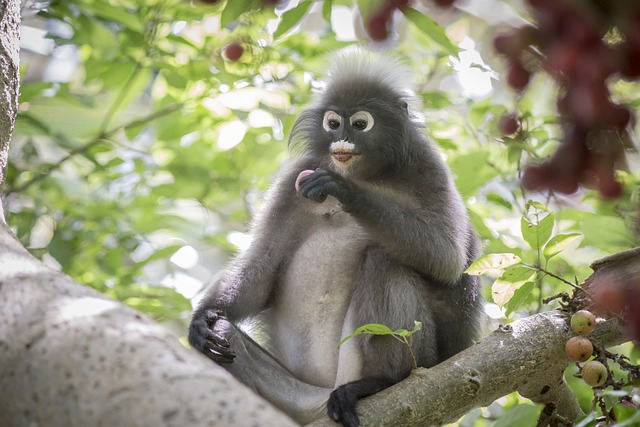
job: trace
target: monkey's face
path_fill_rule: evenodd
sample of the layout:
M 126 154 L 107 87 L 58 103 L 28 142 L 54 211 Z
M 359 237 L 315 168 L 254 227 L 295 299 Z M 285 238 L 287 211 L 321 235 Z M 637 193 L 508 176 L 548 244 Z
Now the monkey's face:
M 290 139 L 294 146 L 302 147 L 304 151 L 318 161 L 318 166 L 327 167 L 345 176 L 360 179 L 369 179 L 387 171 L 392 173 L 395 169 L 403 168 L 407 160 L 408 146 L 412 141 L 406 132 L 415 126 L 410 120 L 406 102 L 395 92 L 383 86 L 366 81 L 354 81 L 348 80 L 332 86 L 319 101 L 317 106 L 303 111 L 293 127 Z
M 322 126 L 328 137 L 330 142 L 328 149 L 332 164 L 339 172 L 345 172 L 356 167 L 361 158 L 360 157 L 366 149 L 364 142 L 368 136 L 367 133 L 371 131 L 375 125 L 375 120 L 371 113 L 363 110 L 354 112 L 353 114 L 341 114 L 333 110 L 328 110 L 324 113 Z
M 406 143 L 404 134 L 407 121 L 405 109 L 396 105 L 387 105 L 379 99 L 375 102 L 364 102 L 345 107 L 330 107 L 323 112 L 322 121 L 322 129 L 323 137 L 314 143 L 323 145 L 324 157 L 330 162 L 332 169 L 341 174 L 364 179 L 374 176 L 384 169 L 398 164 L 397 159 L 402 158 Z

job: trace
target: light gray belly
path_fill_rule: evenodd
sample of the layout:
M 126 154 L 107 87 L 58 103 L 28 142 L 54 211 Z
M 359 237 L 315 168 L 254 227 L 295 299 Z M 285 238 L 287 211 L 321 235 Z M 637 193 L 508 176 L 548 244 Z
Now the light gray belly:
M 357 273 L 363 250 L 370 241 L 362 228 L 346 213 L 340 211 L 335 199 L 330 198 L 311 212 L 314 225 L 309 228 L 309 235 L 296 252 L 291 255 L 289 266 L 280 284 L 279 297 L 274 303 L 273 320 L 271 335 L 271 346 L 286 367 L 302 380 L 313 384 L 332 387 L 335 383 L 338 360 L 338 349 L 345 317 L 349 305 L 354 279 Z

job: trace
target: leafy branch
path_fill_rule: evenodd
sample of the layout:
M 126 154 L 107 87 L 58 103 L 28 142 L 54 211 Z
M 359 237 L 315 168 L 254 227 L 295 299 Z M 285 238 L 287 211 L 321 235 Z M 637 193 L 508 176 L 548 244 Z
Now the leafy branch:
M 388 335 L 402 343 L 402 344 L 407 346 L 412 360 L 412 365 L 413 369 L 417 369 L 417 362 L 412 348 L 413 334 L 422 329 L 422 322 L 414 321 L 414 328 L 410 331 L 403 329 L 392 330 L 384 324 L 366 324 L 356 329 L 353 333 L 342 340 L 339 345 L 341 345 L 348 340 L 356 336 L 364 334 L 377 335 Z
M 31 186 L 49 176 L 51 172 L 58 169 L 68 161 L 77 155 L 85 153 L 93 147 L 108 139 L 120 130 L 132 127 L 143 126 L 157 119 L 165 116 L 183 107 L 183 103 L 175 103 L 166 106 L 163 108 L 144 117 L 137 119 L 116 127 L 110 130 L 104 130 L 84 144 L 69 151 L 65 156 L 55 163 L 41 168 L 35 172 L 33 177 L 19 186 L 6 188 L 5 195 L 24 191 Z M 65 137 L 61 135 L 57 135 L 53 132 L 47 132 L 51 135 L 55 135 L 56 140 L 61 141 Z M 45 125 L 30 116 L 30 120 L 35 120 L 40 127 L 45 127 Z

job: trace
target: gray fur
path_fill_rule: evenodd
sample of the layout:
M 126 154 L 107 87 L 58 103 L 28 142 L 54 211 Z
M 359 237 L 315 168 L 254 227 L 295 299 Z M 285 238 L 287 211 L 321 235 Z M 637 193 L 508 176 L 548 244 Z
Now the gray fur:
M 254 242 L 248 250 L 236 258 L 221 279 L 211 287 L 195 311 L 189 334 L 190 344 L 226 367 L 230 372 L 300 422 L 308 422 L 320 416 L 328 399 L 329 416 L 349 426 L 359 425 L 354 402 L 406 377 L 411 367 L 409 351 L 390 337 L 361 335 L 338 347 L 339 340 L 364 323 L 381 323 L 393 328 L 412 328 L 415 319 L 424 323 L 423 329 L 414 336 L 414 351 L 420 366 L 430 367 L 471 345 L 478 333 L 481 300 L 476 280 L 462 273 L 478 254 L 477 242 L 464 206 L 448 170 L 410 110 L 413 101 L 410 88 L 402 86 L 398 71 L 405 68 L 389 59 L 351 51 L 339 55 L 326 88 L 300 116 L 289 139 L 298 154 L 271 189 L 267 205 L 253 227 Z M 243 319 L 259 316 L 269 339 L 262 348 L 235 325 Z M 375 120 L 373 128 L 362 133 L 347 119 L 358 111 L 368 111 Z M 356 147 L 351 158 L 339 160 L 328 149 L 337 140 L 347 140 Z M 341 125 L 335 129 L 323 129 L 323 116 L 328 109 L 342 115 Z M 317 171 L 301 179 L 299 192 L 293 188 L 299 172 L 310 169 Z

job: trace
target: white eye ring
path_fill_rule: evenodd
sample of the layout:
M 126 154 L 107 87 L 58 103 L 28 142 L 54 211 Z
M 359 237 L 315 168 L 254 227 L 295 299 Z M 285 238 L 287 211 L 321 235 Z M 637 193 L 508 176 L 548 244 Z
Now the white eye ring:
M 374 125 L 374 120 L 372 116 L 369 112 L 363 111 L 359 111 L 350 117 L 350 124 L 360 131 L 365 132 L 369 131 Z M 362 125 L 364 122 L 364 126 Z
M 323 120 L 323 127 L 325 131 L 329 131 L 338 129 L 342 123 L 342 117 L 338 114 L 333 111 L 329 111 L 325 112 Z

